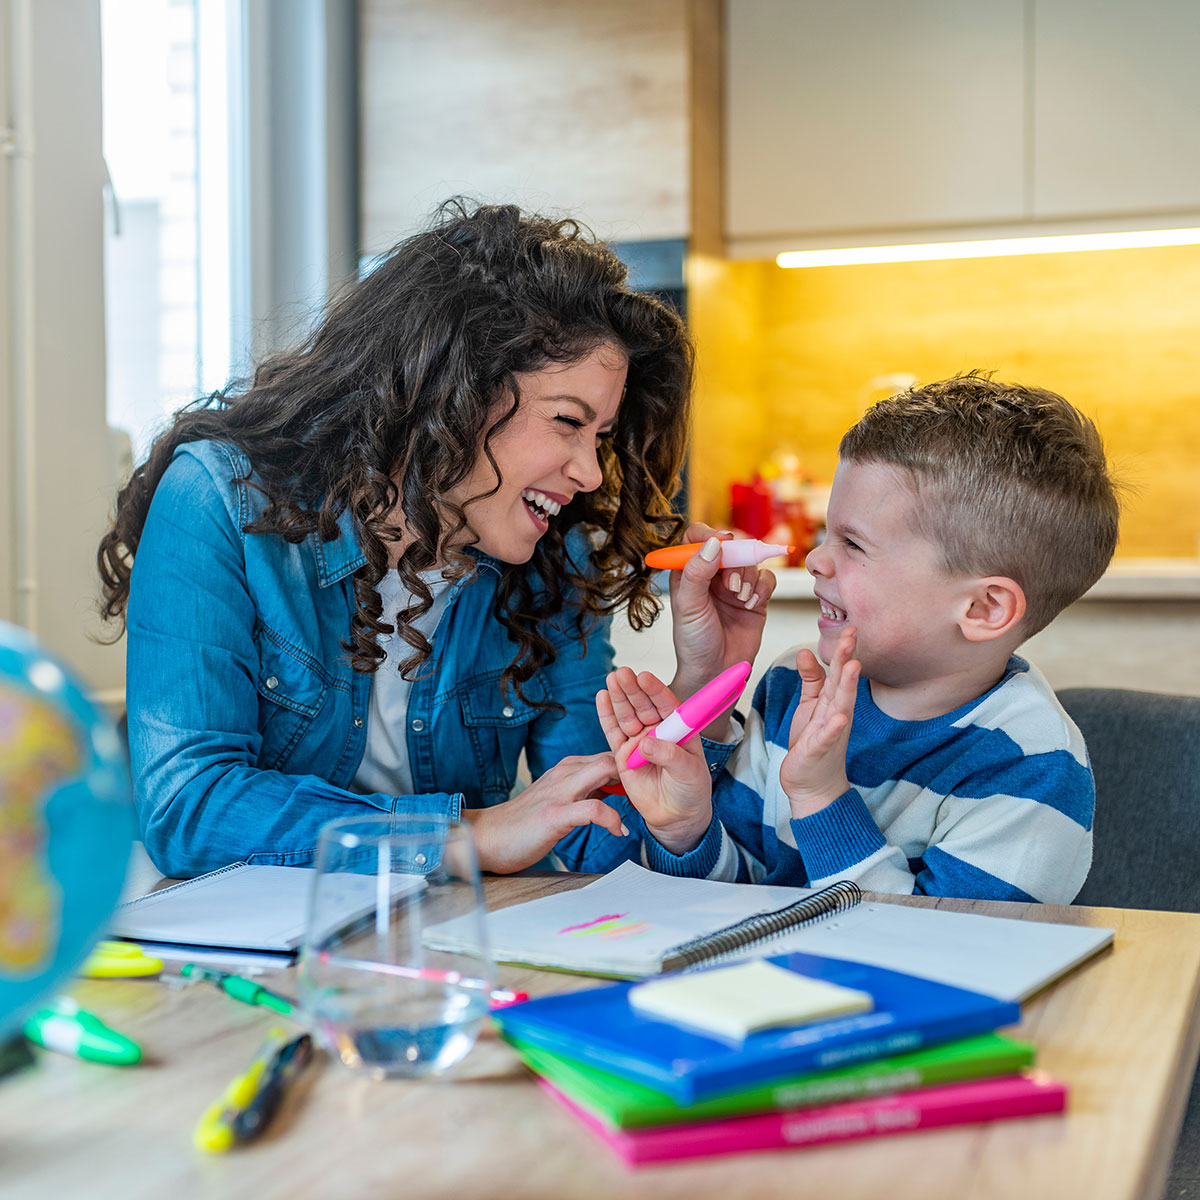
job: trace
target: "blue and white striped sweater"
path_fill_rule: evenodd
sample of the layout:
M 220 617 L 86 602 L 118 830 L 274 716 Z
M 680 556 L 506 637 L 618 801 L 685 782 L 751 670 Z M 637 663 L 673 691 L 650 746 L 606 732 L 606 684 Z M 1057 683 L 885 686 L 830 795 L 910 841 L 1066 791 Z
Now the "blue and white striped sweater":
M 672 855 L 647 836 L 642 861 L 661 872 L 729 880 L 817 886 L 845 877 L 877 892 L 1067 903 L 1079 892 L 1090 865 L 1094 788 L 1083 739 L 1040 672 L 1016 655 L 1010 659 L 1003 679 L 985 695 L 944 716 L 924 721 L 896 721 L 875 707 L 867 681 L 860 681 L 847 758 L 848 791 L 823 811 L 796 821 L 778 779 L 791 720 L 801 692 L 792 651 L 774 663 L 756 690 L 743 738 L 714 784 L 714 820 L 701 844 L 685 856 Z

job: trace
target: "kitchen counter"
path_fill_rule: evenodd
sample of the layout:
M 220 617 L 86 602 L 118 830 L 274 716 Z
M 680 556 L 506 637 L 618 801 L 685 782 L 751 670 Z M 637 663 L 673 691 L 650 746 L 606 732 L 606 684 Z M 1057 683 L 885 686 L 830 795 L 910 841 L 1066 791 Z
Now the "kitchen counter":
M 1145 588 L 1173 585 L 1169 573 L 1124 576 L 1124 568 L 1105 577 L 1089 595 L 1072 605 L 1017 651 L 1039 666 L 1053 687 L 1120 687 L 1187 695 L 1200 695 L 1200 592 L 1193 577 L 1190 591 L 1147 596 Z M 802 570 L 784 572 L 787 588 L 808 580 L 809 595 L 778 593 L 768 607 L 762 647 L 745 693 L 748 698 L 769 664 L 791 647 L 817 644 L 817 606 L 811 595 L 811 579 Z M 613 635 L 617 662 L 670 679 L 675 668 L 669 612 L 647 630 L 634 633 L 621 615 L 613 623 Z M 1109 587 L 1138 587 L 1137 598 L 1103 591 Z
M 1147 559 L 1115 559 L 1104 575 L 1081 599 L 1085 600 L 1200 600 L 1200 559 L 1165 558 Z M 814 597 L 812 576 L 802 568 L 786 568 L 775 571 L 779 583 L 773 596 L 777 600 L 810 600 Z

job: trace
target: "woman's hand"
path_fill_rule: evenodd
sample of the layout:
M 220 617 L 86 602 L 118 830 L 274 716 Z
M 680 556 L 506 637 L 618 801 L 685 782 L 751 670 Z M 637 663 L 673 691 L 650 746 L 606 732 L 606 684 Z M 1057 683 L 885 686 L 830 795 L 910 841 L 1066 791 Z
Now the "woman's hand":
M 596 702 L 601 725 L 613 751 L 623 787 L 652 834 L 665 849 L 678 856 L 695 848 L 703 838 L 712 820 L 711 780 L 708 768 L 698 737 L 678 745 L 643 735 L 678 707 L 670 690 L 649 671 L 637 675 L 626 666 L 607 675 L 607 688 L 597 693 Z M 635 770 L 625 769 L 625 764 L 636 746 L 649 763 Z
M 629 836 L 618 812 L 595 795 L 601 784 L 614 780 L 617 775 L 613 754 L 603 753 L 590 756 L 572 756 L 563 759 L 513 798 L 501 804 L 481 809 L 463 809 L 462 818 L 471 824 L 480 868 L 495 873 L 509 873 L 529 867 L 544 857 L 558 841 L 576 827 L 590 823 L 599 824 L 615 836 Z
M 681 571 L 671 572 L 670 586 L 673 632 L 678 667 L 670 689 L 681 700 L 686 699 L 720 672 L 741 661 L 753 661 L 761 645 L 767 602 L 777 583 L 772 571 L 753 567 L 720 569 L 716 531 L 704 524 L 692 524 L 685 533 L 685 542 L 706 541 L 705 548 L 691 559 Z M 704 733 L 720 741 L 729 724 L 725 714 Z
M 846 757 L 861 665 L 853 659 L 856 643 L 856 630 L 849 625 L 840 636 L 832 658 L 828 675 L 813 653 L 806 649 L 799 651 L 796 660 L 802 683 L 801 696 L 789 730 L 789 749 L 780 767 L 780 783 L 790 802 L 793 818 L 802 818 L 825 808 L 850 788 L 846 773 Z

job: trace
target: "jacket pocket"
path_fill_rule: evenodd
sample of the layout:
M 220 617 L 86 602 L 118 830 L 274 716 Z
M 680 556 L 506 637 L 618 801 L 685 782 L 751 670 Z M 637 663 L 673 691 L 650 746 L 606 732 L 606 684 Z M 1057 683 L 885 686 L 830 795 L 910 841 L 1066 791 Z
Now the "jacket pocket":
M 265 626 L 260 626 L 256 634 L 259 650 L 259 669 L 256 687 L 259 694 L 259 729 L 262 739 L 258 763 L 265 769 L 279 769 L 284 766 L 313 724 L 325 701 L 328 689 L 327 677 L 314 658 L 292 648 Z
M 528 738 L 530 723 L 544 711 L 530 702 L 547 700 L 547 690 L 543 681 L 536 676 L 525 685 L 526 700 L 500 692 L 500 671 L 494 671 L 465 680 L 458 688 L 462 720 L 472 746 L 480 778 L 483 782 L 485 804 L 499 803 L 507 798 L 517 777 L 519 758 Z

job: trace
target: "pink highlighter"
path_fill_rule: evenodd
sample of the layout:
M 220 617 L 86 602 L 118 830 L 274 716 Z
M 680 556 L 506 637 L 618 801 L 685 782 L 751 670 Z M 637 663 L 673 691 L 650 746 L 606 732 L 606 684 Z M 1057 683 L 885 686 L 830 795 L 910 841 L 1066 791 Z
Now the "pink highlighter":
M 675 744 L 679 744 L 699 732 L 741 695 L 751 672 L 751 662 L 740 662 L 722 672 L 683 703 L 672 713 L 650 731 L 648 735 Z M 635 747 L 626 764 L 628 769 L 637 769 L 647 764 L 648 760 Z

